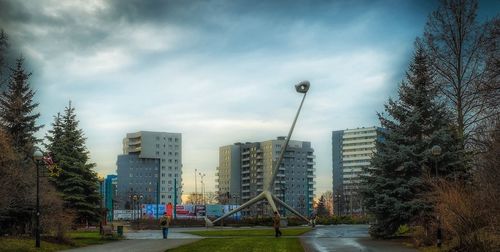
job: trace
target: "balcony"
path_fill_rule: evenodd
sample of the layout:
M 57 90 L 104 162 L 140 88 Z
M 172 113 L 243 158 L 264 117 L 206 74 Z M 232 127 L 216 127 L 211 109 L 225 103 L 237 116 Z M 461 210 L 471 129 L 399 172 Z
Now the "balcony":
M 140 152 L 141 151 L 141 147 L 139 146 L 137 147 L 130 147 L 128 148 L 128 152 Z

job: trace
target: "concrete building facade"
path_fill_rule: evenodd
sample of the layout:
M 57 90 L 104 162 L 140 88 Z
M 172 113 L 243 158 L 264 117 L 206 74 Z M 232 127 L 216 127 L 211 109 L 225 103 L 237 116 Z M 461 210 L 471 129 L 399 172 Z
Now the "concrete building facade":
M 242 143 L 221 147 L 219 151 L 219 165 L 217 168 L 217 190 L 223 201 L 225 196 L 236 197 L 233 202 L 238 201 L 239 204 L 246 202 L 256 196 L 263 191 L 266 184 L 270 183 L 273 173 L 272 169 L 279 156 L 285 141 L 285 137 L 279 137 L 275 140 L 270 140 L 262 142 Z M 314 151 L 310 142 L 298 141 L 291 140 L 289 144 L 272 189 L 273 194 L 303 214 L 308 215 L 312 210 L 312 202 L 314 197 L 315 183 Z M 270 212 L 265 201 L 256 204 L 242 212 L 245 216 L 254 215 L 268 215 Z M 234 185 L 234 190 L 228 189 L 228 184 Z
M 107 210 L 107 220 L 112 222 L 113 218 L 113 211 L 115 207 L 114 203 L 116 202 L 117 188 L 117 175 L 107 175 L 107 176 L 104 182 L 104 195 L 105 193 L 104 202 L 105 207 Z
M 362 204 L 362 200 L 359 193 L 360 184 L 362 183 L 360 176 L 365 173 L 365 170 L 370 168 L 371 164 L 371 159 L 376 151 L 376 142 L 380 136 L 381 128 L 375 127 L 350 129 L 332 132 L 332 157 L 333 179 L 334 213 L 339 215 L 354 214 L 363 214 L 364 210 Z
M 136 195 L 140 203 L 163 204 L 173 203 L 181 204 L 182 182 L 182 134 L 176 133 L 140 131 L 135 133 L 128 133 L 123 140 L 123 155 L 119 155 L 117 161 L 117 191 L 120 199 L 119 206 L 124 208 L 131 203 L 132 196 Z

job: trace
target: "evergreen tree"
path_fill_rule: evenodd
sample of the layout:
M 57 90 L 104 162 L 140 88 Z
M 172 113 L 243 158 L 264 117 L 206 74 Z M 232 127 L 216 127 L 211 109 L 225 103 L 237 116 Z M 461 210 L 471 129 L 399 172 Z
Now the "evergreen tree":
M 7 52 L 8 46 L 8 37 L 6 33 L 5 33 L 3 29 L 0 29 L 0 91 L 5 81 L 4 78 L 4 69 L 5 71 L 7 65 L 5 60 Z
M 95 164 L 89 162 L 89 154 L 85 145 L 85 139 L 83 131 L 78 128 L 78 121 L 76 118 L 75 110 L 70 103 L 61 117 L 59 114 L 55 117 L 52 130 L 49 131 L 47 148 L 52 154 L 54 159 L 60 170 L 59 176 L 51 178 L 57 189 L 61 193 L 66 207 L 74 210 L 77 215 L 77 223 L 86 224 L 95 222 L 99 220 L 100 197 L 98 190 L 98 180 L 97 175 L 93 169 Z
M 12 69 L 6 92 L 5 90 L 0 97 L 0 122 L 5 131 L 10 135 L 12 140 L 14 149 L 25 157 L 25 158 L 30 157 L 33 152 L 33 145 L 39 141 L 34 135 L 42 126 L 36 124 L 36 120 L 41 114 L 33 112 L 38 105 L 39 104 L 32 101 L 35 93 L 30 87 L 28 81 L 31 74 L 25 71 L 23 65 L 23 58 L 17 59 L 16 68 Z
M 399 99 L 395 101 L 390 98 L 384 109 L 389 115 L 378 114 L 382 126 L 385 130 L 381 134 L 381 140 L 377 140 L 377 151 L 372 160 L 372 167 L 366 171 L 365 182 L 361 190 L 366 208 L 376 217 L 377 222 L 370 230 L 371 235 L 377 237 L 387 237 L 393 235 L 400 225 L 409 223 L 419 218 L 430 218 L 429 214 L 432 210 L 432 204 L 425 199 L 422 194 L 431 190 L 424 177 L 436 175 L 435 164 L 438 170 L 438 177 L 450 177 L 465 176 L 465 169 L 460 159 L 460 142 L 454 134 L 451 123 L 443 104 L 436 102 L 436 92 L 432 73 L 429 70 L 429 63 L 423 49 L 418 45 L 407 74 L 398 91 Z M 435 145 L 439 145 L 442 149 L 442 154 L 438 157 L 431 156 L 431 148 Z
M 316 207 L 316 212 L 318 217 L 319 216 L 324 217 L 329 215 L 326 206 L 326 200 L 323 194 L 320 198 Z

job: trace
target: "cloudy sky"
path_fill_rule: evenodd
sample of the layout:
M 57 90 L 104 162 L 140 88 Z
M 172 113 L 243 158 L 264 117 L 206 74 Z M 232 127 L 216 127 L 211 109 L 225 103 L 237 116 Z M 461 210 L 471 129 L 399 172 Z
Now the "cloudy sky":
M 302 80 L 309 80 L 312 84 L 292 139 L 311 141 L 315 149 L 317 168 L 317 194 L 332 188 L 331 148 L 331 130 L 378 125 L 375 111 L 382 111 L 384 102 L 394 94 L 408 64 L 415 38 L 421 35 L 428 15 L 437 5 L 436 1 L 373 0 L 341 1 L 180 1 L 89 0 L 75 1 L 43 0 L 38 1 L 0 0 L 0 26 L 9 34 L 12 56 L 25 56 L 28 68 L 32 73 L 31 84 L 37 92 L 42 124 L 46 125 L 39 136 L 44 136 L 56 112 L 61 112 L 71 99 L 87 139 L 87 145 L 98 173 L 102 175 L 116 173 L 116 156 L 121 153 L 121 142 L 126 133 L 140 130 L 178 132 L 183 133 L 184 192 L 194 191 L 194 169 L 207 173 L 207 192 L 215 189 L 215 169 L 218 164 L 218 147 L 236 142 L 269 140 L 287 133 L 301 98 L 292 86 Z M 493 2 L 481 2 L 483 10 L 498 10 Z

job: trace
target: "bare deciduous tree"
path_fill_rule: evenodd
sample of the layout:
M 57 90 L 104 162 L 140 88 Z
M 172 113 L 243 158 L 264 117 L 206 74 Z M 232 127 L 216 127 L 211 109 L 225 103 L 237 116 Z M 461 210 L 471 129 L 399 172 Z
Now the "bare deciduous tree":
M 478 5 L 477 0 L 442 0 L 439 8 L 430 15 L 425 30 L 425 41 L 440 92 L 455 115 L 458 136 L 461 140 L 464 148 L 469 144 L 476 128 L 482 121 L 498 114 L 498 109 L 483 99 L 484 93 L 493 77 L 498 80 L 498 76 L 491 76 L 491 63 L 496 61 L 487 55 L 497 57 L 499 53 L 489 54 L 493 41 L 498 41 L 498 32 L 491 32 L 495 21 L 479 24 L 476 19 Z

